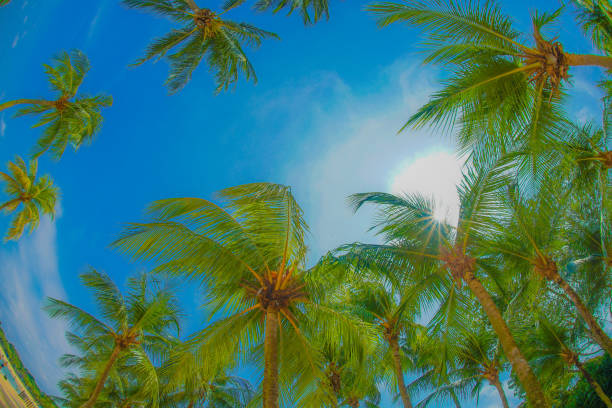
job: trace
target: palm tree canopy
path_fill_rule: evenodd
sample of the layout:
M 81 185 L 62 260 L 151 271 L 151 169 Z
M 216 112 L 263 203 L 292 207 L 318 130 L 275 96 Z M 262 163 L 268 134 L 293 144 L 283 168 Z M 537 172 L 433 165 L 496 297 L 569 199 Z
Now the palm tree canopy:
M 13 102 L 28 104 L 18 110 L 15 116 L 34 115 L 41 115 L 40 119 L 33 127 L 46 126 L 41 137 L 34 148 L 33 155 L 37 157 L 50 150 L 53 157 L 59 159 L 63 154 L 67 146 L 71 145 L 76 150 L 84 144 L 90 143 L 101 128 L 103 120 L 101 109 L 112 105 L 112 97 L 100 94 L 95 96 L 77 95 L 79 87 L 90 68 L 89 60 L 80 50 L 74 50 L 69 53 L 65 51 L 54 57 L 50 65 L 44 65 L 47 76 L 52 90 L 58 94 L 57 99 L 53 101 L 41 100 L 18 100 Z
M 58 188 L 54 186 L 52 180 L 46 175 L 37 179 L 37 160 L 30 161 L 29 168 L 21 157 L 16 157 L 15 161 L 7 163 L 8 172 L 0 172 L 0 177 L 5 183 L 4 192 L 10 198 L 0 206 L 6 213 L 16 213 L 12 220 L 8 231 L 5 237 L 6 240 L 15 240 L 20 238 L 25 228 L 29 226 L 29 232 L 33 231 L 39 224 L 41 213 L 53 217 L 55 213 L 56 202 L 59 194 Z
M 49 298 L 44 308 L 51 317 L 65 319 L 76 333 L 69 335 L 69 340 L 81 350 L 86 350 L 88 355 L 76 358 L 67 355 L 63 360 L 64 363 L 75 364 L 87 375 L 89 385 L 85 395 L 89 395 L 97 377 L 107 363 L 111 354 L 115 349 L 120 352 L 118 360 L 111 369 L 106 385 L 119 381 L 120 376 L 117 370 L 126 370 L 131 373 L 138 379 L 140 390 L 138 395 L 146 395 L 152 407 L 158 406 L 159 384 L 156 368 L 151 360 L 156 357 L 156 352 L 170 344 L 174 333 L 179 330 L 179 310 L 174 296 L 157 281 L 145 274 L 141 274 L 129 279 L 128 284 L 129 291 L 125 296 L 107 275 L 92 269 L 81 275 L 82 283 L 92 292 L 100 319 L 74 305 L 58 299 Z
M 253 183 L 220 190 L 218 196 L 226 205 L 220 206 L 208 200 L 193 198 L 180 198 L 157 201 L 150 206 L 149 213 L 152 218 L 149 222 L 127 226 L 121 238 L 113 245 L 136 258 L 155 261 L 157 270 L 197 280 L 207 288 L 208 301 L 213 313 L 220 311 L 227 317 L 218 320 L 193 337 L 192 341 L 199 349 L 197 355 L 202 363 L 214 367 L 219 364 L 230 364 L 238 353 L 249 355 L 261 362 L 266 320 L 261 318 L 272 313 L 278 315 L 280 336 L 280 377 L 292 394 L 284 397 L 296 400 L 312 381 L 320 375 L 321 356 L 308 339 L 321 338 L 334 345 L 342 342 L 348 356 L 362 356 L 361 339 L 365 336 L 373 336 L 372 331 L 366 323 L 351 315 L 327 306 L 323 301 L 331 284 L 328 276 L 317 268 L 305 269 L 306 252 L 305 237 L 308 230 L 302 211 L 288 187 L 269 183 Z M 293 383 L 297 377 L 300 384 Z
M 385 26 L 399 21 L 421 28 L 426 34 L 424 45 L 426 53 L 425 62 L 441 63 L 449 67 L 450 73 L 441 90 L 433 94 L 429 102 L 410 118 L 404 127 L 431 124 L 443 130 L 457 129 L 460 149 L 480 160 L 493 160 L 510 151 L 545 144 L 563 129 L 565 121 L 561 105 L 565 80 L 569 79 L 568 68 L 572 65 L 582 65 L 572 60 L 577 55 L 565 52 L 561 44 L 545 38 L 541 31 L 559 16 L 560 9 L 553 13 L 536 13 L 533 17 L 533 43 L 529 45 L 519 42 L 520 32 L 513 28 L 512 22 L 495 2 L 439 1 L 427 2 L 409 0 L 401 2 L 381 2 L 370 6 L 369 10 L 380 17 L 379 24 Z M 612 60 L 605 57 L 593 56 L 603 60 L 602 64 L 609 68 Z
M 267 38 L 279 38 L 276 34 L 261 29 L 246 23 L 238 23 L 222 18 L 223 14 L 237 5 L 228 3 L 223 6 L 222 11 L 218 13 L 206 8 L 199 8 L 193 1 L 181 0 L 122 0 L 127 7 L 142 9 L 166 17 L 178 26 L 167 34 L 154 40 L 147 48 L 144 56 L 134 64 L 139 65 L 149 60 L 166 58 L 170 65 L 170 70 L 166 83 L 171 93 L 177 92 L 185 86 L 204 57 L 210 71 L 215 76 L 216 92 L 226 90 L 238 81 L 241 74 L 247 79 L 257 80 L 254 70 L 244 51 L 244 46 L 257 47 Z

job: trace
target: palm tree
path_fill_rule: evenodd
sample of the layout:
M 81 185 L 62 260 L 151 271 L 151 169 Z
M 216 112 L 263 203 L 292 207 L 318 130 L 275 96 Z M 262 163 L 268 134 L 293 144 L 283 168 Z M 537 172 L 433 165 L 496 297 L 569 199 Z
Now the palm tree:
M 34 99 L 17 99 L 0 104 L 0 111 L 16 105 L 24 104 L 28 106 L 18 110 L 15 116 L 32 115 L 43 115 L 34 128 L 47 125 L 34 150 L 34 156 L 37 157 L 50 149 L 54 157 L 59 159 L 65 151 L 67 145 L 71 144 L 75 150 L 85 143 L 91 142 L 101 127 L 103 119 L 100 108 L 112 106 L 112 98 L 106 95 L 88 96 L 77 96 L 78 90 L 90 67 L 87 57 L 80 50 L 74 50 L 69 53 L 64 52 L 55 57 L 51 65 L 45 65 L 45 69 L 52 90 L 58 92 L 58 96 L 56 100 Z
M 373 324 L 379 328 L 379 336 L 384 344 L 376 355 L 388 357 L 404 408 L 412 408 L 412 402 L 405 383 L 403 362 L 407 360 L 400 347 L 400 336 L 412 336 L 412 329 L 417 326 L 414 320 L 419 314 L 419 308 L 414 299 L 407 296 L 405 291 L 397 290 L 395 285 L 385 280 L 370 280 L 362 275 L 357 282 L 363 283 L 347 290 L 347 296 L 340 301 L 345 304 L 350 304 L 355 313 Z
M 8 5 L 10 2 L 10 0 L 0 0 L 0 7 Z
M 29 165 L 29 170 L 23 158 L 17 156 L 14 162 L 7 163 L 9 173 L 0 172 L 0 177 L 6 184 L 4 190 L 5 194 L 11 198 L 0 205 L 0 210 L 10 213 L 16 212 L 21 204 L 21 209 L 14 217 L 5 238 L 7 240 L 15 240 L 20 238 L 24 230 L 28 226 L 31 233 L 38 225 L 40 220 L 40 214 L 47 214 L 53 217 L 55 213 L 55 206 L 59 192 L 47 174 L 37 180 L 37 160 L 32 160 Z
M 534 406 L 543 407 L 549 406 L 539 383 L 527 361 L 518 346 L 503 316 L 483 282 L 487 261 L 478 257 L 479 248 L 486 247 L 491 237 L 495 218 L 499 215 L 501 207 L 497 195 L 500 188 L 509 184 L 511 163 L 506 161 L 493 166 L 467 169 L 458 190 L 461 203 L 460 217 L 456 227 L 435 221 L 434 212 L 435 204 L 426 198 L 416 195 L 401 197 L 385 193 L 365 193 L 352 195 L 351 202 L 356 210 L 366 203 L 373 203 L 383 207 L 376 227 L 385 237 L 386 244 L 380 245 L 354 244 L 349 248 L 356 256 L 370 263 L 377 263 L 404 273 L 415 273 L 414 280 L 418 281 L 417 274 L 421 275 L 421 291 L 424 298 L 434 298 L 445 282 L 454 281 L 457 289 L 461 289 L 464 282 L 482 307 L 500 341 L 503 350 L 526 393 L 529 403 Z M 422 265 L 430 263 L 433 267 L 410 269 L 411 265 Z M 451 309 L 457 298 L 448 298 L 454 301 L 445 306 Z
M 83 364 L 95 377 L 93 390 L 89 389 L 89 396 L 81 408 L 90 408 L 95 405 L 115 367 L 128 367 L 138 374 L 140 392 L 148 396 L 151 406 L 156 407 L 158 403 L 158 393 L 159 387 L 156 369 L 145 350 L 153 350 L 168 343 L 173 329 L 178 330 L 178 307 L 172 294 L 146 275 L 139 275 L 128 280 L 129 291 L 125 297 L 107 275 L 92 269 L 81 275 L 82 284 L 91 290 L 103 321 L 83 310 L 62 300 L 48 298 L 45 309 L 51 317 L 64 318 L 74 329 L 79 331 L 84 343 L 82 347 L 87 350 L 94 350 L 95 359 L 87 355 Z
M 176 341 L 170 346 L 171 353 L 162 365 L 160 370 L 161 394 L 160 406 L 169 408 L 184 407 L 233 408 L 246 407 L 253 398 L 255 393 L 250 383 L 245 379 L 216 372 L 214 367 L 203 366 L 197 362 L 196 354 L 190 349 L 191 345 Z
M 590 34 L 593 44 L 607 55 L 612 54 L 612 9 L 608 1 L 596 0 L 572 0 L 579 12 L 578 20 L 581 24 L 583 29 L 586 34 Z
M 329 11 L 328 0 L 294 0 L 290 1 L 286 0 L 259 0 L 254 4 L 254 8 L 258 11 L 264 11 L 270 9 L 275 13 L 285 8 L 289 9 L 288 14 L 291 14 L 294 10 L 299 10 L 303 18 L 304 24 L 316 23 L 319 19 L 323 17 L 329 18 Z M 247 0 L 229 0 L 228 3 L 234 7 L 242 4 Z
M 532 340 L 535 344 L 535 366 L 538 371 L 550 378 L 556 378 L 560 377 L 569 370 L 577 369 L 578 371 L 593 389 L 607 408 L 612 408 L 612 400 L 606 395 L 601 386 L 587 370 L 582 362 L 578 353 L 572 350 L 570 345 L 572 341 L 569 331 L 558 322 L 554 322 L 554 316 L 550 316 L 553 320 L 546 320 L 541 317 L 538 320 L 538 328 L 537 335 L 534 335 Z
M 205 58 L 211 72 L 215 74 L 216 92 L 226 90 L 239 79 L 240 74 L 244 75 L 247 80 L 251 78 L 256 81 L 255 72 L 243 49 L 244 46 L 259 46 L 264 38 L 278 38 L 276 34 L 262 30 L 246 23 L 238 23 L 223 19 L 223 15 L 237 5 L 227 1 L 221 12 L 215 12 L 207 8 L 201 8 L 192 0 L 123 0 L 124 4 L 132 8 L 140 8 L 166 17 L 179 26 L 162 37 L 155 39 L 147 48 L 144 56 L 134 64 L 139 65 L 151 59 L 161 59 L 171 52 L 167 57 L 170 67 L 170 73 L 165 83 L 173 94 L 186 85 L 203 58 Z
M 311 269 L 304 269 L 306 253 L 305 236 L 307 229 L 301 210 L 288 187 L 270 183 L 253 183 L 220 190 L 219 196 L 227 205 L 221 206 L 207 200 L 195 198 L 180 198 L 161 200 L 152 204 L 149 209 L 152 221 L 130 225 L 113 245 L 136 259 L 152 260 L 159 264 L 156 270 L 200 281 L 207 289 L 207 295 L 214 314 L 222 310 L 227 317 L 218 320 L 192 338 L 191 342 L 198 343 L 200 348 L 198 358 L 211 366 L 233 360 L 236 354 L 252 355 L 264 364 L 262 388 L 264 408 L 277 408 L 279 404 L 279 382 L 293 383 L 296 377 L 306 385 L 310 378 L 318 378 L 319 358 L 308 339 L 313 332 L 333 342 L 342 342 L 348 356 L 355 354 L 362 337 L 371 333 L 367 325 L 358 319 L 336 311 L 319 302 L 326 292 L 326 282 Z M 299 389 L 291 392 L 299 395 Z
M 578 313 L 586 323 L 593 339 L 607 352 L 612 355 L 612 340 L 604 331 L 579 294 L 567 281 L 560 272 L 563 268 L 555 259 L 555 253 L 563 253 L 562 249 L 559 244 L 566 242 L 558 240 L 563 229 L 571 226 L 561 222 L 568 202 L 567 192 L 562 189 L 552 180 L 548 180 L 542 187 L 536 196 L 523 194 L 518 187 L 511 188 L 505 200 L 508 211 L 507 220 L 500 222 L 500 232 L 496 243 L 489 247 L 490 251 L 514 259 L 514 263 L 520 270 L 533 270 L 540 278 L 558 285 L 572 302 Z M 607 272 L 605 267 L 603 273 Z
M 521 146 L 546 142 L 556 134 L 565 121 L 560 105 L 563 86 L 568 78 L 571 67 L 592 65 L 612 69 L 612 57 L 597 55 L 574 54 L 566 51 L 561 43 L 545 38 L 540 30 L 559 16 L 561 9 L 554 13 L 536 13 L 533 17 L 533 44 L 529 45 L 519 42 L 520 32 L 513 28 L 512 22 L 494 2 L 472 2 L 457 0 L 426 2 L 408 0 L 401 2 L 379 2 L 370 6 L 368 10 L 380 16 L 379 25 L 383 27 L 398 22 L 416 26 L 424 30 L 426 34 L 425 46 L 428 53 L 425 62 L 440 63 L 450 67 L 451 71 L 443 89 L 433 95 L 429 102 L 412 115 L 402 129 L 410 125 L 421 126 L 432 123 L 449 131 L 456 122 L 459 126 L 458 142 L 465 153 L 474 148 L 474 157 L 489 159 Z

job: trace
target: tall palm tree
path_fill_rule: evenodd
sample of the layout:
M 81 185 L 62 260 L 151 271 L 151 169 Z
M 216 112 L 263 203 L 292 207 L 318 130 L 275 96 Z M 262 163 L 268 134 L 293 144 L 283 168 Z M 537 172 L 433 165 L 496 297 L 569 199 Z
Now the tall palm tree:
M 201 8 L 192 0 L 123 0 L 124 4 L 132 8 L 139 8 L 168 18 L 179 27 L 156 39 L 148 46 L 143 57 L 134 64 L 139 65 L 151 59 L 161 59 L 171 52 L 167 57 L 170 67 L 170 73 L 165 83 L 173 94 L 186 85 L 204 57 L 211 72 L 215 74 L 216 92 L 226 90 L 239 79 L 239 75 L 244 75 L 247 80 L 251 78 L 256 81 L 255 72 L 243 49 L 244 45 L 258 47 L 265 38 L 278 38 L 276 34 L 263 30 L 246 23 L 238 23 L 224 19 L 224 14 L 238 4 L 225 3 L 221 12 L 215 12 L 207 8 Z
M 549 180 L 542 187 L 536 196 L 523 194 L 518 187 L 511 189 L 505 200 L 508 211 L 508 218 L 500 223 L 500 233 L 496 243 L 488 249 L 493 253 L 501 253 L 505 257 L 513 258 L 516 266 L 523 270 L 532 270 L 541 278 L 559 286 L 575 306 L 576 310 L 588 326 L 592 338 L 607 352 L 612 356 L 612 340 L 606 333 L 579 294 L 568 282 L 560 272 L 566 268 L 555 260 L 555 255 L 563 252 L 562 246 L 566 243 L 559 239 L 560 235 L 568 225 L 562 221 L 568 201 L 567 192 L 562 190 L 553 180 Z M 607 267 L 601 271 L 607 274 Z
M 561 376 L 571 370 L 577 369 L 578 371 L 593 389 L 607 408 L 612 408 L 612 401 L 608 395 L 606 395 L 601 386 L 588 371 L 581 360 L 579 354 L 573 350 L 571 345 L 572 341 L 569 331 L 556 321 L 555 317 L 551 316 L 552 320 L 546 319 L 539 317 L 537 335 L 533 336 L 532 340 L 535 344 L 535 366 L 538 371 L 543 373 L 550 378 L 556 378 Z
M 425 31 L 426 62 L 440 63 L 450 68 L 450 74 L 443 89 L 432 96 L 430 101 L 409 118 L 404 127 L 431 124 L 450 130 L 456 122 L 459 126 L 458 142 L 465 152 L 475 147 L 474 156 L 486 159 L 525 145 L 545 142 L 557 133 L 565 121 L 560 105 L 563 94 L 562 90 L 572 67 L 589 65 L 612 69 L 612 57 L 569 53 L 560 42 L 545 38 L 541 30 L 559 16 L 561 9 L 554 13 L 536 13 L 533 17 L 533 44 L 519 42 L 521 33 L 514 28 L 511 19 L 505 15 L 495 2 L 473 2 L 458 0 L 423 2 L 416 0 L 407 0 L 400 2 L 378 2 L 370 6 L 369 10 L 379 16 L 379 25 L 383 27 L 398 22 L 418 27 Z
M 47 214 L 53 217 L 55 213 L 55 207 L 59 191 L 53 184 L 52 180 L 46 175 L 37 179 L 37 160 L 32 160 L 29 165 L 29 170 L 23 158 L 17 156 L 14 162 L 7 163 L 9 173 L 0 172 L 0 177 L 6 184 L 4 188 L 5 194 L 11 198 L 0 205 L 0 209 L 10 213 L 16 212 L 21 204 L 21 208 L 14 217 L 5 238 L 7 240 L 15 240 L 21 237 L 25 227 L 29 226 L 30 233 L 38 226 L 40 219 L 40 214 Z
M 0 104 L 0 111 L 14 106 L 23 104 L 28 106 L 19 109 L 15 116 L 31 115 L 42 115 L 35 127 L 47 125 L 34 150 L 34 156 L 38 157 L 49 149 L 55 158 L 60 158 L 69 143 L 76 150 L 85 143 L 91 142 L 101 127 L 103 119 L 101 109 L 112 105 L 112 97 L 104 95 L 89 96 L 77 95 L 80 86 L 90 67 L 87 57 L 80 50 L 74 50 L 69 53 L 64 51 L 54 58 L 51 65 L 44 65 L 47 76 L 52 90 L 58 93 L 56 100 L 35 99 L 17 99 Z
M 384 236 L 386 244 L 378 245 L 356 244 L 352 246 L 351 251 L 369 262 L 376 262 L 406 273 L 413 273 L 408 266 L 429 263 L 436 267 L 415 270 L 421 273 L 423 295 L 432 297 L 443 287 L 441 283 L 452 279 L 459 290 L 465 282 L 471 293 L 480 303 L 500 341 L 503 350 L 526 393 L 529 404 L 543 408 L 548 405 L 542 389 L 527 360 L 519 348 L 503 316 L 483 282 L 487 275 L 486 260 L 478 257 L 478 249 L 488 245 L 493 229 L 494 222 L 501 208 L 497 195 L 500 189 L 509 183 L 511 163 L 505 161 L 493 166 L 467 169 L 458 190 L 461 204 L 460 216 L 456 228 L 436 221 L 431 200 L 417 195 L 401 197 L 385 193 L 369 193 L 355 194 L 350 198 L 356 210 L 366 203 L 378 204 L 382 210 L 376 227 Z
M 178 308 L 174 296 L 147 275 L 139 275 L 129 280 L 129 290 L 125 297 L 107 275 L 92 269 L 81 275 L 82 284 L 91 290 L 103 321 L 76 306 L 61 300 L 48 298 L 45 309 L 51 317 L 63 318 L 76 330 L 80 333 L 84 343 L 83 347 L 96 351 L 94 359 L 86 356 L 85 365 L 92 374 L 93 389 L 89 389 L 87 399 L 81 408 L 90 408 L 95 405 L 114 368 L 126 366 L 137 373 L 141 392 L 149 396 L 150 405 L 157 408 L 159 387 L 156 369 L 151 361 L 147 352 L 167 343 L 171 337 L 172 330 L 178 331 Z
M 297 376 L 305 384 L 309 377 L 317 378 L 320 365 L 318 355 L 308 340 L 313 332 L 335 343 L 342 342 L 348 355 L 354 354 L 363 336 L 371 333 L 367 325 L 358 319 L 334 310 L 319 301 L 325 293 L 325 281 L 311 269 L 304 269 L 306 253 L 305 236 L 307 229 L 301 209 L 295 200 L 289 187 L 266 183 L 253 183 L 220 190 L 219 196 L 226 204 L 221 206 L 205 199 L 181 198 L 159 200 L 148 208 L 153 220 L 129 226 L 114 245 L 134 258 L 155 261 L 158 265 L 156 270 L 200 281 L 207 289 L 207 296 L 214 312 L 223 311 L 225 316 L 200 332 L 191 341 L 200 344 L 199 358 L 213 366 L 219 362 L 234 360 L 236 354 L 253 355 L 257 361 L 263 360 L 263 377 L 262 388 L 264 408 L 277 408 L 279 404 L 279 383 L 292 384 Z

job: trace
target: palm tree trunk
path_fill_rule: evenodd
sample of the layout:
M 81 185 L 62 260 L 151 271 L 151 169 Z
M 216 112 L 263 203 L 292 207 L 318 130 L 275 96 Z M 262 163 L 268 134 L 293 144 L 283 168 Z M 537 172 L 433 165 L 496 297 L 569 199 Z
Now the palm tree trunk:
M 612 58 L 606 56 L 582 54 L 573 54 L 567 53 L 565 55 L 568 61 L 568 65 L 573 66 L 598 66 L 603 67 L 607 69 L 612 69 Z
M 272 308 L 269 308 L 266 313 L 264 349 L 264 363 L 263 396 L 263 408 L 279 408 L 279 393 L 278 384 L 279 366 L 278 368 L 279 359 L 278 352 L 279 342 L 278 333 L 279 329 L 278 312 Z
M 566 281 L 561 276 L 558 272 L 554 272 L 554 276 L 553 281 L 559 285 L 573 302 L 579 314 L 585 321 L 590 330 L 592 338 L 612 357 L 612 340 L 609 336 L 608 337 L 592 314 L 585 305 L 580 297 Z
M 19 104 L 31 104 L 46 105 L 50 105 L 54 103 L 49 101 L 44 100 L 30 99 L 15 99 L 17 100 L 8 101 L 4 103 L 0 104 L 0 111 L 1 111 Z
M 451 396 L 455 405 L 456 408 L 462 408 L 460 404 L 459 400 L 456 395 L 452 390 L 451 392 Z
M 80 408 L 90 408 L 94 406 L 108 376 L 112 367 L 119 356 L 121 349 L 117 346 L 115 346 L 97 382 L 93 392 L 88 401 L 83 404 Z
M 577 360 L 575 363 L 576 367 L 578 368 L 585 379 L 594 390 L 599 397 L 605 404 L 607 408 L 612 408 L 612 400 L 605 393 L 598 382 L 592 377 L 581 362 Z
M 527 361 L 519 349 L 512 335 L 499 310 L 491 297 L 482 284 L 471 271 L 466 271 L 464 275 L 464 279 L 471 291 L 481 304 L 491 324 L 499 339 L 506 356 L 511 363 L 513 369 L 520 381 L 525 391 L 528 402 L 533 407 L 543 408 L 549 406 L 539 383 Z
M 406 388 L 403 372 L 401 365 L 401 360 L 399 347 L 398 340 L 395 336 L 389 339 L 389 344 L 391 349 L 394 368 L 399 390 L 403 404 L 404 408 L 412 408 L 413 406 Z
M 499 394 L 500 398 L 502 402 L 503 408 L 509 408 L 509 404 L 508 403 L 507 398 L 503 389 L 501 382 L 500 382 L 498 377 L 496 377 L 493 382 L 494 387 L 496 388 Z

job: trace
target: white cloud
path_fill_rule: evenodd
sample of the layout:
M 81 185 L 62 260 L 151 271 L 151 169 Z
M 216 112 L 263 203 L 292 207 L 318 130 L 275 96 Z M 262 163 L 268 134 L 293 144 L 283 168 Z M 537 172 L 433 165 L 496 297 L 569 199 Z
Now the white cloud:
M 398 167 L 395 175 L 391 180 L 390 190 L 396 194 L 406 194 L 419 193 L 425 196 L 433 198 L 436 204 L 434 215 L 437 219 L 445 220 L 452 225 L 457 225 L 459 213 L 459 198 L 456 186 L 461 181 L 463 162 L 453 153 L 446 151 L 436 151 L 409 159 Z
M 4 112 L 0 117 L 0 137 L 4 137 L 6 129 L 6 123 L 4 117 Z
M 20 38 L 19 34 L 16 34 L 12 43 L 12 48 L 15 48 L 17 45 Z
M 52 394 L 57 393 L 56 383 L 64 375 L 58 364 L 58 357 L 71 350 L 64 336 L 67 327 L 63 321 L 49 318 L 41 308 L 47 296 L 64 299 L 68 299 L 59 274 L 56 244 L 56 226 L 48 217 L 44 217 L 36 231 L 30 235 L 23 236 L 17 244 L 7 244 L 0 252 L 0 275 L 2 279 L 0 286 L 0 318 L 7 337 L 16 347 L 24 364 L 32 373 L 43 390 Z
M 381 75 L 372 86 L 375 91 L 362 94 L 355 91 L 335 73 L 319 73 L 305 83 L 289 86 L 276 95 L 260 107 L 260 112 L 266 120 L 268 112 L 291 115 L 294 119 L 288 132 L 300 132 L 303 136 L 301 159 L 287 165 L 285 183 L 294 187 L 294 192 L 305 211 L 312 233 L 312 253 L 315 258 L 339 245 L 356 241 L 372 242 L 375 238 L 367 231 L 372 221 L 372 210 L 367 208 L 355 215 L 347 205 L 347 197 L 353 193 L 373 191 L 389 191 L 398 168 L 410 161 L 433 151 L 453 151 L 454 147 L 427 130 L 410 130 L 398 135 L 397 131 L 414 111 L 426 102 L 436 85 L 435 71 L 422 69 L 420 63 L 410 60 L 400 60 L 382 71 Z M 418 175 L 427 181 L 432 174 Z

